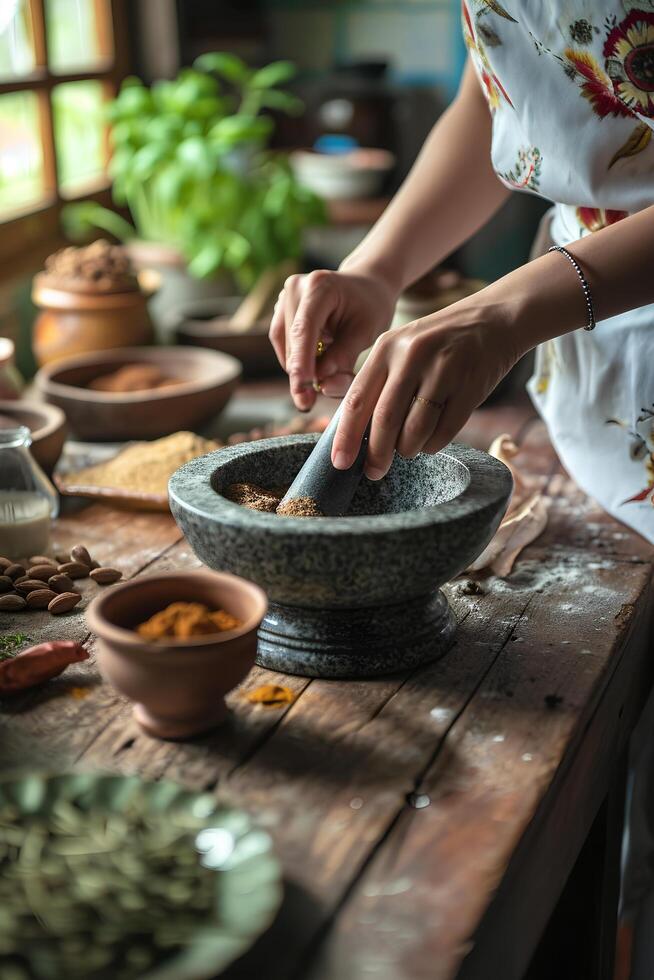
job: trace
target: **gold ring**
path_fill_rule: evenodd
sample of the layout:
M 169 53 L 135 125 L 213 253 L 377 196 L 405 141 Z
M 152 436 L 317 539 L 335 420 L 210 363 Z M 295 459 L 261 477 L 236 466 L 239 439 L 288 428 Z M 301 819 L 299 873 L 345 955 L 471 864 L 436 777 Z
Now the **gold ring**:
M 321 357 L 326 350 L 326 346 L 323 340 L 319 339 L 316 345 L 316 357 Z
M 414 396 L 414 401 L 421 403 L 441 411 L 444 407 L 444 403 L 426 398 L 419 395 Z
M 317 381 L 313 381 L 312 385 L 314 392 L 320 394 L 322 393 L 323 387 L 322 382 Z

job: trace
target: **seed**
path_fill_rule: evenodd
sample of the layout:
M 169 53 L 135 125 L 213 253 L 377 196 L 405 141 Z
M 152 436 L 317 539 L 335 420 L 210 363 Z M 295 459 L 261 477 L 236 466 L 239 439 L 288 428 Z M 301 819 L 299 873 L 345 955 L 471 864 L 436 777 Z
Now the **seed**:
M 42 590 L 45 586 L 43 581 L 34 579 L 27 579 L 23 581 L 15 583 L 15 588 L 18 593 L 24 596 L 35 590 Z
M 20 576 L 15 579 L 13 583 L 14 587 L 18 584 L 28 580 L 31 577 L 27 574 L 23 574 L 25 575 Z
M 59 573 L 48 579 L 48 586 L 55 592 L 57 593 L 74 592 L 74 584 L 72 579 L 67 575 Z
M 60 573 L 67 574 L 70 578 L 75 579 L 88 577 L 90 567 L 77 561 L 69 561 L 58 566 L 58 572 Z
M 25 599 L 21 596 L 13 594 L 5 594 L 0 597 L 0 611 L 15 611 L 22 610 L 26 605 Z
M 4 557 L 0 557 L 0 569 L 4 574 L 7 568 L 14 564 L 11 560 Z
M 45 565 L 56 565 L 57 563 L 54 558 L 42 555 L 36 555 L 29 558 L 28 562 L 30 566 Z
M 76 561 L 84 565 L 88 568 L 90 568 L 92 564 L 91 556 L 85 546 L 78 544 L 73 547 L 70 554 L 73 561 Z
M 99 562 L 97 560 L 93 560 L 90 567 L 92 571 L 93 570 L 98 568 L 101 567 Z
M 46 588 L 42 588 L 30 592 L 26 597 L 26 601 L 28 608 L 39 609 L 43 609 L 47 608 L 50 602 L 55 599 L 57 594 L 53 591 Z
M 60 564 L 65 563 L 70 561 L 70 553 L 58 552 L 55 555 L 55 560 L 56 564 Z
M 9 576 L 13 580 L 20 577 L 25 575 L 26 571 L 25 567 L 21 564 L 17 563 L 13 563 L 8 566 L 4 569 L 4 574 Z
M 103 585 L 112 584 L 116 582 L 122 577 L 122 573 L 117 569 L 109 567 L 100 567 L 90 571 L 90 577 L 98 584 Z
M 3 574 L 0 574 L 0 593 L 7 592 L 13 590 L 14 584 L 11 578 Z
M 28 569 L 28 574 L 31 579 L 38 579 L 47 582 L 54 573 L 57 567 L 49 563 L 45 564 L 36 564 Z
M 62 614 L 70 611 L 81 601 L 81 594 L 70 592 L 66 592 L 58 595 L 50 601 L 47 608 L 50 613 L 54 615 Z

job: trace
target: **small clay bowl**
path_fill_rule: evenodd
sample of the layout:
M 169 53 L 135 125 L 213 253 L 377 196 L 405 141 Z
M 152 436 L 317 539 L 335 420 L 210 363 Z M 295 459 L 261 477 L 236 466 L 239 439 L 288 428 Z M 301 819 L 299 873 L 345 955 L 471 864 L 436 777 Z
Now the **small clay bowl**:
M 19 400 L 2 400 L 0 404 L 0 428 L 4 427 L 1 416 L 14 420 L 16 425 L 23 425 L 29 428 L 31 432 L 32 443 L 30 450 L 35 460 L 47 474 L 51 475 L 62 451 L 67 433 L 66 418 L 63 411 L 55 405 Z
M 93 600 L 86 612 L 88 626 L 98 637 L 98 663 L 103 676 L 135 703 L 134 716 L 139 725 L 149 734 L 166 739 L 184 739 L 210 730 L 226 720 L 228 711 L 224 698 L 245 676 L 254 664 L 258 628 L 267 610 L 266 594 L 255 584 L 230 574 L 201 570 L 193 572 L 174 572 L 134 579 L 107 589 Z M 200 602 L 212 609 L 225 609 L 244 622 L 238 629 L 184 640 L 166 640 L 156 643 L 143 641 L 134 630 L 137 625 L 175 601 Z

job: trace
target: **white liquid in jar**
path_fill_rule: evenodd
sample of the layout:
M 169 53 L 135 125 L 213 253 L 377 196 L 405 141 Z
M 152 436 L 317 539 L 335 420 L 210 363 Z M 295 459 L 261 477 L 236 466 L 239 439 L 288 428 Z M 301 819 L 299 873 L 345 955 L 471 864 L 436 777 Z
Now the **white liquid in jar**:
M 43 496 L 34 492 L 5 490 L 0 492 L 0 554 L 8 558 L 23 557 L 46 552 L 49 542 L 51 520 L 50 511 L 50 502 Z

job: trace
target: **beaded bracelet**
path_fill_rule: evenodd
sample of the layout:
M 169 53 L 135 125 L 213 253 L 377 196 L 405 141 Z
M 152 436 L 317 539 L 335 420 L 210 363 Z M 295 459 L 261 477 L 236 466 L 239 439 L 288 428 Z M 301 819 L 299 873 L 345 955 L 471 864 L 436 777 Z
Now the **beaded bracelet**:
M 567 258 L 574 268 L 579 278 L 584 294 L 589 319 L 588 324 L 584 326 L 584 330 L 590 331 L 594 329 L 596 324 L 590 288 L 582 270 L 578 263 L 571 253 L 565 247 L 558 245 L 554 245 L 548 249 L 548 252 L 558 251 Z

